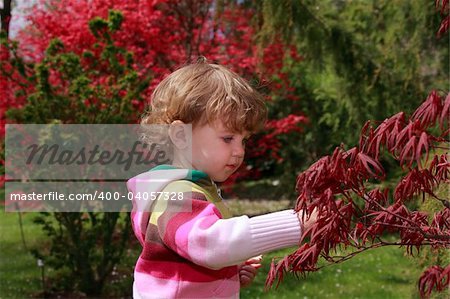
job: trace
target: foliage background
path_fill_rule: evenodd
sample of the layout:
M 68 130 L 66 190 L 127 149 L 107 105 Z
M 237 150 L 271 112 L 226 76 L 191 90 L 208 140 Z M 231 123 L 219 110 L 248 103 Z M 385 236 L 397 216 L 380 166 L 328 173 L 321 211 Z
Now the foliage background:
M 29 25 L 15 38 L 19 46 L 12 52 L 2 47 L 0 85 L 2 93 L 0 112 L 3 134 L 5 122 L 47 123 L 55 121 L 65 123 L 109 122 L 114 114 L 113 123 L 137 122 L 151 91 L 166 74 L 201 55 L 228 66 L 255 84 L 260 91 L 266 94 L 270 120 L 265 131 L 251 140 L 245 164 L 225 187 L 227 196 L 254 199 L 295 200 L 295 179 L 298 173 L 342 143 L 351 146 L 357 143 L 359 130 L 367 119 L 381 120 L 400 111 L 411 113 L 432 89 L 449 90 L 449 36 L 435 38 L 440 19 L 432 0 L 333 1 L 291 0 L 237 1 L 131 1 L 111 0 L 77 1 L 55 1 L 38 1 L 39 5 L 28 12 Z M 110 36 L 114 46 L 132 54 L 133 63 L 127 66 L 125 56 L 96 66 L 92 62 L 100 59 L 107 41 L 98 41 L 87 23 L 96 17 L 106 19 L 111 8 L 122 11 L 124 18 L 121 28 Z M 42 80 L 42 68 L 49 60 L 48 46 L 55 37 L 65 46 L 63 52 L 69 63 L 54 64 L 53 70 Z M 70 58 L 78 57 L 87 74 L 91 74 L 88 79 L 60 76 L 70 72 Z M 399 171 L 388 161 L 383 161 L 389 176 L 396 177 Z M 113 63 L 120 67 L 129 67 L 128 71 L 110 76 Z M 253 215 L 261 212 L 250 204 L 241 212 Z M 123 106 L 127 108 L 113 114 L 114 109 Z M 89 87 L 84 89 L 74 81 Z

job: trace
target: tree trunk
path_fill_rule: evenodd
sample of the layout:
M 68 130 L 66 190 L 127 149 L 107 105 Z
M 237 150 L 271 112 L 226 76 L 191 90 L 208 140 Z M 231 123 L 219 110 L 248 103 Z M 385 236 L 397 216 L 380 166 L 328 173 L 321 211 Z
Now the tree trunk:
M 1 24 L 1 31 L 5 31 L 6 32 L 6 36 L 9 37 L 9 26 L 11 18 L 11 0 L 4 0 L 4 6 L 1 10 L 0 8 Z

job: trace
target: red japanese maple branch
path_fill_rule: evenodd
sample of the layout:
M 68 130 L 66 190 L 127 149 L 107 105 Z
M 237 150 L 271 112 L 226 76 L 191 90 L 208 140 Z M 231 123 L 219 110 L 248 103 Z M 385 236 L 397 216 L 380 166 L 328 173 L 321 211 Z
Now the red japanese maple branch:
M 346 151 L 341 147 L 335 149 L 332 155 L 324 157 L 315 163 L 308 169 L 299 175 L 296 187 L 299 195 L 295 209 L 305 211 L 308 216 L 315 208 L 319 213 L 316 223 L 303 232 L 302 241 L 308 241 L 295 252 L 283 258 L 277 263 L 273 262 L 266 284 L 269 288 L 277 278 L 279 284 L 286 272 L 305 273 L 321 269 L 317 265 L 320 256 L 330 264 L 341 262 L 369 249 L 389 245 L 406 246 L 407 254 L 413 254 L 413 247 L 430 246 L 437 248 L 450 247 L 450 211 L 447 200 L 436 195 L 434 189 L 440 185 L 448 183 L 450 176 L 450 166 L 448 155 L 434 152 L 429 164 L 429 152 L 447 141 L 431 133 L 438 123 L 441 132 L 447 132 L 449 123 L 447 115 L 450 110 L 450 94 L 444 98 L 436 91 L 432 91 L 425 101 L 408 120 L 404 113 L 399 113 L 381 123 L 374 129 L 369 121 L 362 129 L 359 146 Z M 379 161 L 382 148 L 395 159 L 406 173 L 398 183 L 392 196 L 393 200 L 389 205 L 389 190 L 367 189 L 366 185 L 369 180 L 385 180 L 384 170 Z M 441 201 L 444 209 L 436 213 L 430 225 L 425 212 L 411 211 L 404 204 L 419 194 L 429 194 L 431 198 Z M 340 245 L 354 247 L 354 251 L 342 257 L 332 256 L 329 252 Z M 400 236 L 400 242 L 386 242 L 380 238 L 385 231 L 397 232 Z M 366 205 L 362 209 L 354 197 L 361 198 Z
M 318 269 L 319 269 L 330 266 L 333 264 L 335 264 L 343 262 L 353 257 L 370 249 L 381 248 L 379 247 L 390 246 L 405 246 L 410 245 L 410 244 L 402 242 L 389 242 L 381 241 L 368 246 L 360 247 L 359 249 L 348 254 L 343 256 L 332 256 L 322 255 L 322 257 L 330 263 L 317 268 Z M 433 245 L 433 243 L 423 243 L 423 245 Z

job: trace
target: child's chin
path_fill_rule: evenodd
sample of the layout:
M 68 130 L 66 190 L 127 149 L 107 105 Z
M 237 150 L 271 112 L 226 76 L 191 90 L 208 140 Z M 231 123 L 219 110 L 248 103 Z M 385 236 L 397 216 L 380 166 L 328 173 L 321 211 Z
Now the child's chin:
M 213 179 L 214 181 L 215 182 L 220 183 L 225 182 L 228 178 L 230 176 L 223 177 L 224 176 L 220 177 L 217 177 Z
M 226 181 L 227 179 L 228 178 L 224 179 L 217 179 L 213 181 L 217 183 L 222 183 Z

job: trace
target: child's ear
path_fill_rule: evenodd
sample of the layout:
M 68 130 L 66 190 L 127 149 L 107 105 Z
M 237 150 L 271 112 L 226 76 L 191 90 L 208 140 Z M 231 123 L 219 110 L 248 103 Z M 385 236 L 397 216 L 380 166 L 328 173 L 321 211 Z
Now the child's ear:
M 188 147 L 189 139 L 187 135 L 188 135 L 188 126 L 183 122 L 179 120 L 178 120 L 171 122 L 169 129 L 169 136 L 172 142 L 175 146 L 176 148 L 181 149 L 185 149 Z

